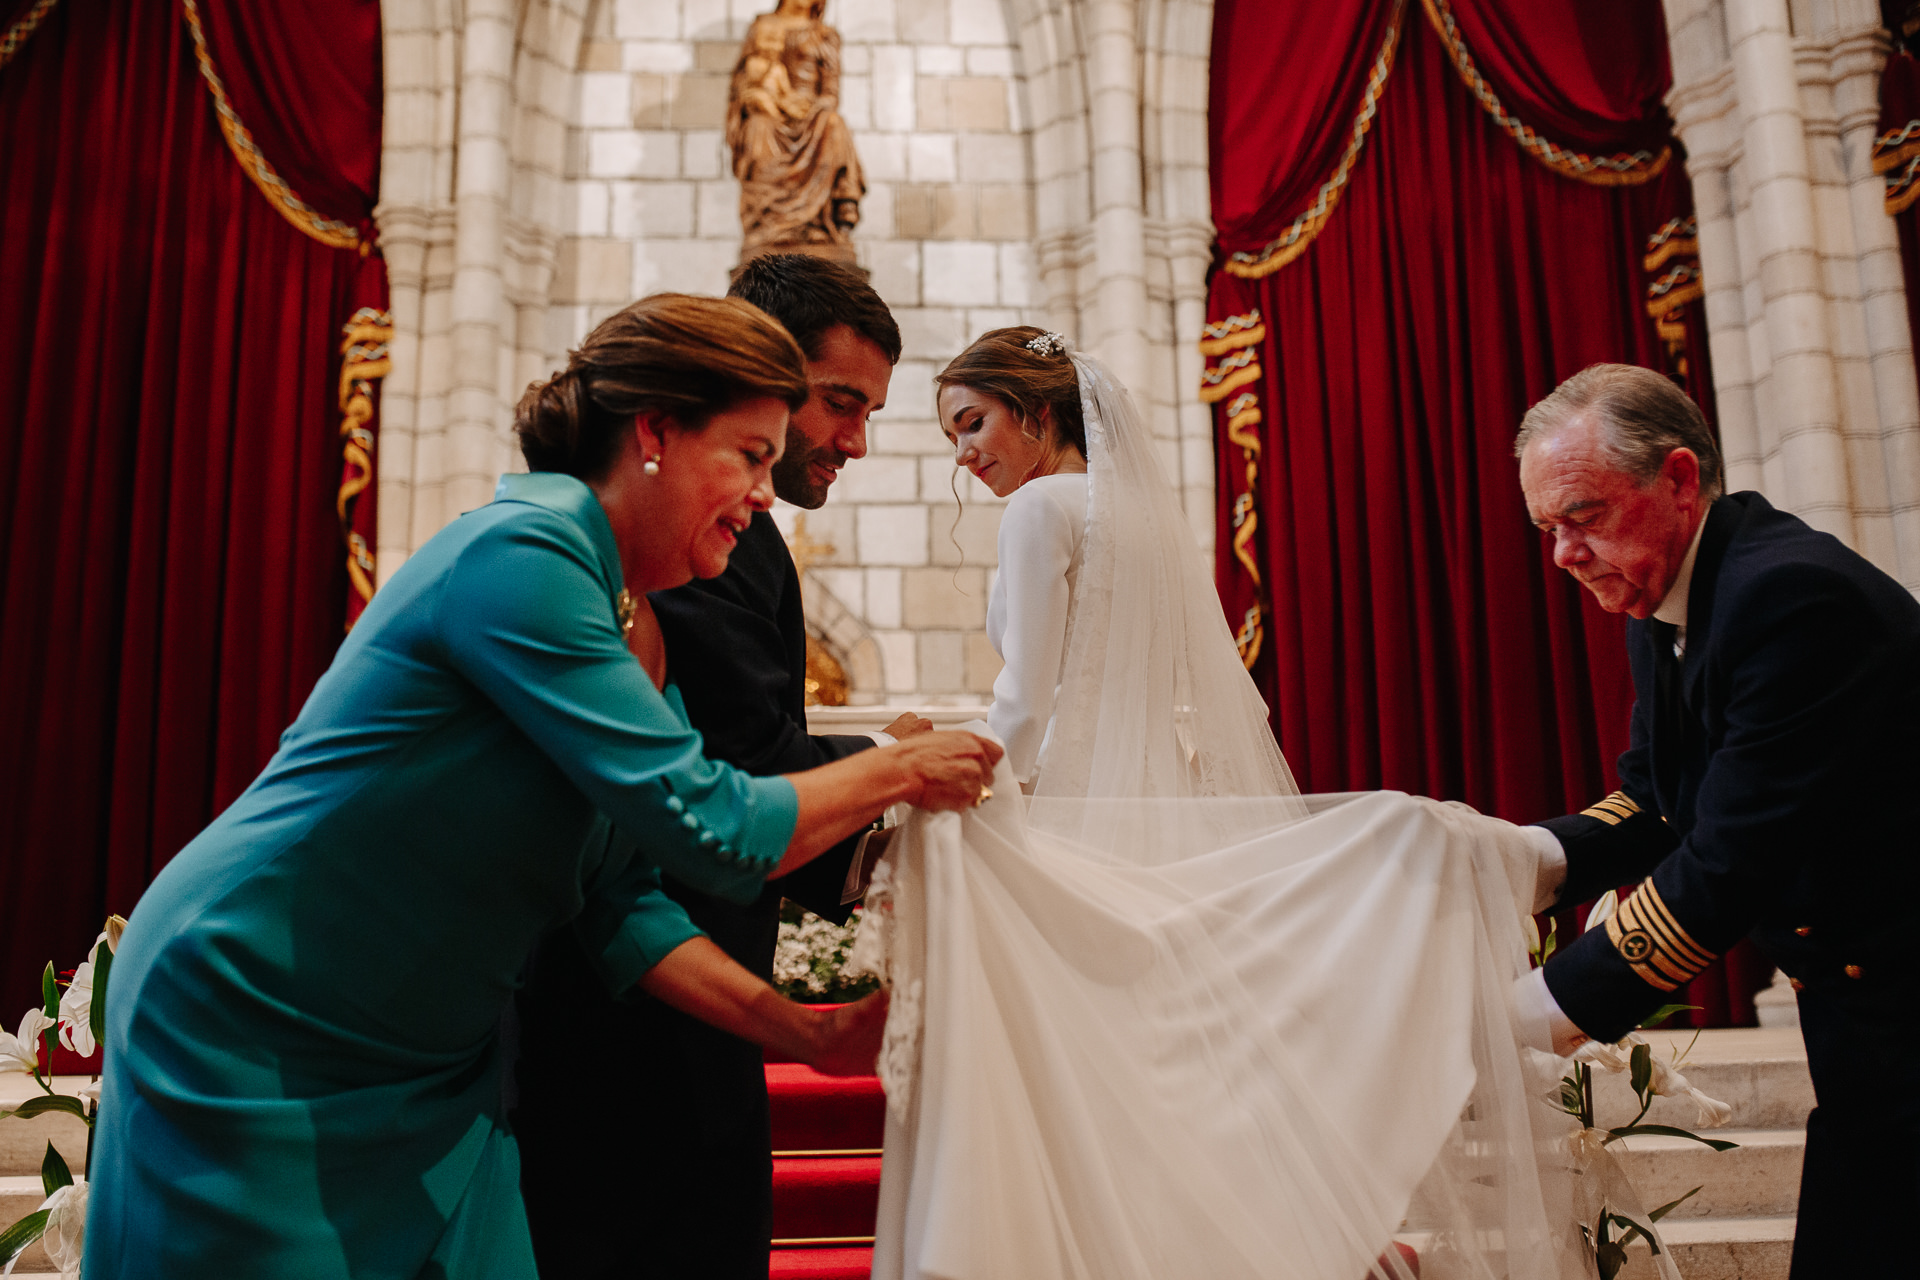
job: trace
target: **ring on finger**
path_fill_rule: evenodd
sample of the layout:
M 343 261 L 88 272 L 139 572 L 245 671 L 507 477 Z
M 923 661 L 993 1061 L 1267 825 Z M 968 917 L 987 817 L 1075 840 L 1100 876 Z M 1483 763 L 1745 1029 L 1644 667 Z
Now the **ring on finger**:
M 983 786 L 973 802 L 973 807 L 978 807 L 993 796 L 992 788 L 987 786 Z

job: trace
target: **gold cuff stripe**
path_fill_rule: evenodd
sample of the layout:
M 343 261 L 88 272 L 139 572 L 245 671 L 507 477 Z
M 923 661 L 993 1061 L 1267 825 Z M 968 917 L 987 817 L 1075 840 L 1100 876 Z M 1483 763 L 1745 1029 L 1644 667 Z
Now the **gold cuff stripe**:
M 1260 278 L 1280 269 L 1300 256 L 1323 229 L 1344 190 L 1378 110 L 1378 103 L 1394 61 L 1408 0 L 1396 0 L 1380 48 L 1370 68 L 1367 87 L 1352 126 L 1348 144 L 1333 174 L 1320 186 L 1311 205 L 1278 236 L 1257 252 L 1233 251 L 1223 265 L 1226 272 L 1245 278 Z
M 1604 156 L 1589 155 L 1558 146 L 1510 114 L 1477 69 L 1458 30 L 1448 0 L 1422 0 L 1429 20 L 1441 38 L 1462 81 L 1499 127 L 1537 161 L 1562 176 L 1593 185 L 1611 186 L 1643 184 L 1664 171 L 1672 157 L 1671 145 L 1656 154 L 1644 150 Z
M 350 225 L 324 216 L 299 198 L 268 161 L 233 108 L 223 82 L 213 65 L 196 0 L 181 0 L 201 73 L 214 99 L 218 123 L 242 169 L 271 205 L 294 227 L 319 242 L 335 248 L 359 248 L 364 255 L 372 246 L 363 244 L 357 230 Z
M 1640 806 L 1623 792 L 1616 791 L 1582 812 L 1582 816 L 1592 817 L 1614 826 L 1641 812 Z
M 1605 923 L 1608 938 L 1638 977 L 1665 993 L 1675 990 L 1711 963 L 1715 956 L 1697 944 L 1677 923 L 1649 877 Z
M 29 37 L 41 26 L 46 16 L 57 4 L 59 0 L 38 0 L 29 11 L 9 27 L 0 41 L 0 67 L 4 67 L 13 59 Z

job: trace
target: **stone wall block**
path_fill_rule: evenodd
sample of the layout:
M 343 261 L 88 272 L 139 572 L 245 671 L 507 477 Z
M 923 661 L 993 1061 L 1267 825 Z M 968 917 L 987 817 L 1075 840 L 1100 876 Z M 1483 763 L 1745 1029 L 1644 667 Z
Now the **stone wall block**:
M 920 631 L 918 637 L 919 689 L 924 692 L 934 694 L 956 694 L 965 691 L 964 649 L 961 634 L 956 631 Z M 907 616 L 910 626 L 914 620 L 910 611 Z
M 588 127 L 626 127 L 630 122 L 632 107 L 629 93 L 630 81 L 627 75 L 619 71 L 583 73 L 576 77 L 579 98 L 575 118 L 578 124 Z
M 966 51 L 966 70 L 968 75 L 988 77 L 1003 81 L 1011 81 L 1019 77 L 1014 50 L 1008 47 L 968 47 Z
M 866 191 L 860 206 L 860 223 L 884 235 L 895 223 L 894 203 L 896 187 L 892 184 L 869 181 Z
M 957 160 L 954 134 L 917 134 L 909 136 L 907 149 L 908 175 L 913 182 L 950 183 L 957 180 Z
M 868 181 L 903 182 L 907 179 L 906 138 L 900 133 L 867 133 L 855 133 L 855 145 Z
M 632 274 L 632 246 L 623 240 L 571 238 L 561 243 L 553 288 L 555 299 L 567 302 L 620 301 L 626 297 Z
M 1028 241 L 1000 245 L 998 250 L 999 265 L 1000 303 L 1006 307 L 1028 308 L 1034 306 L 1039 295 L 1032 251 Z M 1198 386 L 1198 369 L 1190 385 Z
M 885 675 L 885 688 L 889 694 L 903 695 L 915 693 L 919 687 L 916 638 L 911 631 L 875 631 L 873 637 L 880 652 Z
M 918 566 L 928 564 L 928 511 L 923 505 L 864 505 L 856 508 L 857 552 L 860 563 L 868 565 Z
M 932 489 L 924 499 L 932 503 L 932 563 L 941 566 L 971 566 L 984 571 L 998 564 L 997 536 L 1004 507 L 979 504 L 955 504 L 948 487 L 954 472 L 951 459 L 926 459 L 929 464 L 944 462 L 944 474 L 937 479 L 923 475 L 923 487 L 932 479 Z
M 986 697 L 991 695 L 993 685 L 1004 665 L 1000 655 L 994 650 L 984 630 L 966 634 L 964 638 L 963 656 L 965 665 L 964 682 L 966 691 Z
M 963 306 L 991 305 L 998 301 L 997 252 L 994 245 L 976 242 L 929 242 L 923 248 L 923 295 L 930 305 Z
M 914 56 L 910 46 L 875 46 L 872 52 L 872 80 L 873 118 L 876 129 L 885 131 L 910 132 L 917 127 L 916 116 Z
M 870 272 L 872 286 L 892 308 L 916 307 L 920 302 L 919 244 L 903 239 L 858 240 L 864 263 Z M 889 402 L 890 410 L 902 400 L 902 383 L 907 380 L 903 368 L 896 367 Z M 896 228 L 900 220 L 897 204 L 890 211 Z M 894 188 L 897 202 L 899 188 Z M 909 412 L 907 416 L 922 416 Z
M 979 566 L 914 568 L 903 571 L 903 621 L 914 629 L 951 628 L 962 630 L 984 626 L 986 613 L 986 569 Z
M 744 27 L 737 30 L 729 12 L 728 0 L 682 0 L 682 22 L 680 36 L 694 40 L 731 43 L 737 51 L 739 38 L 744 35 Z
M 949 22 L 950 0 L 901 0 L 895 17 L 900 40 L 909 45 L 946 43 L 951 39 Z M 975 4 L 982 0 L 957 0 L 961 4 Z
M 1016 135 L 1001 133 L 961 133 L 958 138 L 958 166 L 960 179 L 974 183 L 1020 181 L 1026 179 L 1028 154 L 1025 140 Z
M 648 239 L 691 237 L 695 233 L 695 183 L 682 181 L 651 181 L 613 184 L 612 224 L 616 235 Z
M 959 45 L 992 45 L 1003 46 L 1009 43 L 1009 34 L 1002 5 L 998 0 L 962 0 L 951 9 L 950 28 L 950 40 Z
M 653 40 L 649 41 L 628 41 L 623 46 L 622 62 L 625 69 L 633 72 L 678 73 L 690 72 L 694 69 L 692 47 L 681 40 Z
M 866 75 L 842 75 L 839 103 L 839 112 L 850 130 L 866 130 L 872 128 L 872 86 L 870 77 Z M 722 94 L 722 110 L 724 115 L 726 97 Z
M 670 254 L 641 254 L 636 260 L 630 295 L 635 298 L 662 291 L 672 291 L 714 295 L 724 294 L 729 282 L 729 273 L 738 256 L 738 240 L 701 240 L 678 241 Z
M 902 620 L 902 597 L 901 580 L 903 571 L 896 568 L 867 568 L 862 571 L 865 579 L 864 616 L 869 625 L 876 628 L 899 628 Z
M 870 455 L 865 458 L 850 462 L 842 471 L 832 490 L 839 501 L 850 503 L 906 503 L 915 501 L 919 498 L 915 459 L 908 457 Z
M 661 40 L 672 39 L 682 34 L 680 26 L 681 13 L 679 0 L 612 0 L 614 34 L 625 40 Z M 607 7 L 607 0 L 602 0 L 602 8 Z
M 681 171 L 684 177 L 695 179 L 715 179 L 730 176 L 730 157 L 725 145 L 722 130 L 707 130 L 695 129 L 686 131 L 682 136 L 682 158 Z
M 938 76 L 947 77 L 961 75 L 965 70 L 964 53 L 961 49 L 948 45 L 928 44 L 915 46 L 914 53 L 916 71 L 923 76 Z
M 844 42 L 849 45 L 871 42 L 892 42 L 897 36 L 896 0 L 835 0 L 826 18 L 840 33 Z M 913 0 L 905 0 L 910 8 Z
M 562 209 L 562 226 L 571 235 L 587 237 L 603 237 L 609 234 L 608 227 L 609 195 L 608 186 L 605 182 L 578 181 L 566 183 Z
M 693 60 L 695 69 L 702 72 L 717 73 L 730 76 L 737 63 L 740 46 L 739 42 L 722 40 L 698 40 L 693 43 Z
M 710 181 L 697 184 L 695 219 L 698 235 L 704 239 L 726 239 L 739 240 L 742 235 L 739 216 L 739 185 L 732 181 Z
M 811 581 L 803 584 L 803 595 L 809 594 L 814 583 L 828 592 L 843 606 L 857 615 L 865 615 L 864 594 L 866 571 L 856 568 L 822 568 L 809 569 L 808 577 Z
M 962 326 L 963 317 L 961 311 L 945 307 L 923 306 L 919 308 L 897 311 L 895 316 L 902 333 L 904 357 L 939 361 L 942 365 L 966 344 Z

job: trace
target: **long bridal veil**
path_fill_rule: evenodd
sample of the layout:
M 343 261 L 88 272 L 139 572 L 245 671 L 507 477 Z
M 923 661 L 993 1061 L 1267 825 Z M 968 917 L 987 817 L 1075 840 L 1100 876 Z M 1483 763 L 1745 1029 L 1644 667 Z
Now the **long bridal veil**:
M 910 814 L 876 876 L 855 957 L 884 972 L 894 993 L 880 1065 L 889 1111 L 873 1274 L 876 1280 L 1188 1280 L 1409 1278 L 1397 1241 L 1416 1250 L 1421 1280 L 1576 1277 L 1591 1274 L 1572 1219 L 1567 1119 L 1541 1102 L 1558 1065 L 1521 1047 L 1541 1029 L 1517 1026 L 1506 997 L 1526 966 L 1521 922 L 1533 895 L 1534 851 L 1510 828 L 1461 808 L 1392 793 L 1301 798 L 1278 752 L 1148 437 L 1124 390 L 1096 363 L 1078 356 L 1089 445 L 1089 520 L 1055 723 L 1030 808 L 1003 763 L 993 799 L 967 814 Z

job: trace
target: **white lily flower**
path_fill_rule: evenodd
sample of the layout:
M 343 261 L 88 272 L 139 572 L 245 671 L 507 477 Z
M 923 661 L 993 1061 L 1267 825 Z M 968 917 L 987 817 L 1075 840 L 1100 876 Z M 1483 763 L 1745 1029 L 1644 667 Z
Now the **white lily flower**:
M 95 1079 L 92 1083 L 80 1089 L 76 1095 L 82 1102 L 90 1104 L 96 1112 L 99 1106 L 101 1093 L 101 1080 Z
M 1537 958 L 1543 945 L 1537 922 L 1532 915 L 1523 917 L 1524 936 L 1526 943 L 1527 951 L 1530 956 Z
M 1706 1128 L 1721 1128 L 1731 1120 L 1732 1106 L 1711 1097 L 1692 1085 L 1677 1068 L 1654 1058 L 1652 1065 L 1651 1090 L 1657 1095 L 1671 1097 L 1687 1096 L 1693 1100 L 1697 1109 L 1699 1126 Z
M 38 1074 L 39 1037 L 55 1023 L 40 1008 L 31 1008 L 23 1017 L 17 1034 L 11 1036 L 0 1030 L 0 1072 L 24 1072 Z
M 59 1004 L 60 1042 L 81 1057 L 90 1057 L 97 1046 L 91 1031 L 91 1010 L 94 966 L 101 946 L 107 942 L 107 935 L 103 932 L 90 950 L 87 958 L 76 970 Z
M 1584 930 L 1589 931 L 1602 924 L 1616 912 L 1618 904 L 1617 891 L 1610 889 L 1597 900 L 1586 920 Z
M 88 1182 L 82 1176 L 69 1185 L 58 1188 L 40 1207 L 50 1213 L 41 1242 L 49 1259 L 62 1274 L 78 1274 L 84 1250 L 89 1194 Z
M 1631 1064 L 1631 1054 L 1635 1046 L 1647 1042 L 1636 1032 L 1631 1032 L 1616 1044 L 1590 1040 L 1579 1046 L 1571 1056 L 1574 1061 L 1591 1063 L 1613 1074 L 1629 1071 Z

